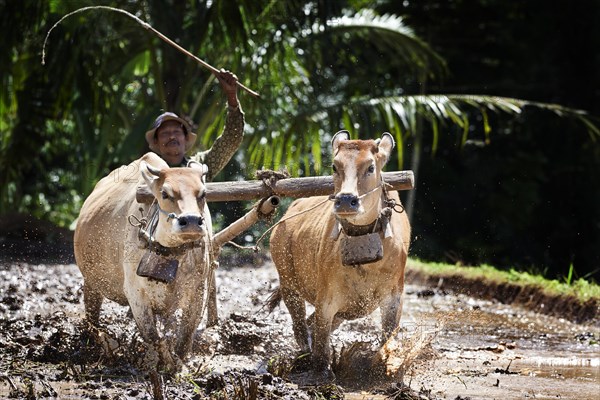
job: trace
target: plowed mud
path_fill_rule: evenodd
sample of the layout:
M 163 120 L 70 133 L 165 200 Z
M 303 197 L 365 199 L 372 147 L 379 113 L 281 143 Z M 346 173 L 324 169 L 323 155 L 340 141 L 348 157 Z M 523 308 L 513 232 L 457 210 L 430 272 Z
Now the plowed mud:
M 558 398 L 597 399 L 600 385 L 600 335 L 597 327 L 573 323 L 560 318 L 538 314 L 493 300 L 477 300 L 461 294 L 453 295 L 437 289 L 409 284 L 406 289 L 402 326 L 394 340 L 383 345 L 379 338 L 379 314 L 343 323 L 331 338 L 335 349 L 334 369 L 338 378 L 335 385 L 316 387 L 304 386 L 305 367 L 297 355 L 289 316 L 283 304 L 269 315 L 263 304 L 278 283 L 276 271 L 271 263 L 267 264 L 222 267 L 218 270 L 219 326 L 198 329 L 195 347 L 184 371 L 176 377 L 159 377 L 164 396 L 171 399 L 310 399 L 314 398 L 385 399 L 445 398 L 450 399 Z M 126 308 L 107 301 L 102 309 L 102 332 L 92 332 L 84 325 L 80 273 L 75 265 L 39 265 L 8 263 L 0 265 L 0 398 L 131 399 L 152 399 L 153 392 L 145 362 L 145 347 Z

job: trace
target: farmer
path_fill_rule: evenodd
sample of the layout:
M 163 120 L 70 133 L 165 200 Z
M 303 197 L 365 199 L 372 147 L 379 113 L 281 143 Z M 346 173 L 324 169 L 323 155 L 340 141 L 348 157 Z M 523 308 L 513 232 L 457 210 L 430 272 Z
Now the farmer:
M 172 167 L 186 167 L 191 160 L 206 164 L 208 168 L 207 180 L 211 181 L 229 161 L 238 148 L 243 138 L 244 120 L 244 114 L 237 99 L 237 77 L 229 71 L 223 70 L 215 75 L 226 95 L 228 104 L 226 120 L 223 132 L 215 141 L 209 150 L 200 152 L 190 158 L 184 154 L 192 148 L 197 136 L 192 130 L 189 123 L 172 112 L 166 112 L 156 118 L 153 128 L 144 134 L 151 150 L 159 155 Z M 218 322 L 216 292 L 216 285 L 214 271 L 218 266 L 218 262 L 213 259 L 213 270 L 208 300 L 208 315 L 207 326 L 215 326 Z M 158 214 L 157 208 L 151 214 Z M 146 271 L 150 276 L 154 271 Z
M 190 159 L 184 154 L 192 148 L 197 136 L 192 130 L 189 123 L 172 112 L 165 112 L 156 118 L 153 128 L 144 134 L 151 150 L 159 155 L 172 167 L 186 166 L 191 159 L 206 164 L 208 168 L 207 180 L 212 180 L 229 161 L 238 148 L 243 138 L 244 120 L 244 114 L 237 99 L 237 77 L 229 71 L 222 70 L 216 76 L 227 97 L 228 106 L 226 120 L 223 132 L 215 141 L 211 148 L 207 151 L 199 152 Z

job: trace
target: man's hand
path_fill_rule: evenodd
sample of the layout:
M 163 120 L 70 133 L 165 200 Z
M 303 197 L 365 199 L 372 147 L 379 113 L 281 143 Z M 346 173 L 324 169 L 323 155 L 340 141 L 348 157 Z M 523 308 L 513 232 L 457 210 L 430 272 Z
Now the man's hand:
M 219 82 L 227 97 L 228 102 L 229 106 L 234 107 L 238 107 L 237 90 L 237 85 L 238 79 L 236 75 L 231 72 L 227 70 L 221 69 L 219 73 L 215 75 Z

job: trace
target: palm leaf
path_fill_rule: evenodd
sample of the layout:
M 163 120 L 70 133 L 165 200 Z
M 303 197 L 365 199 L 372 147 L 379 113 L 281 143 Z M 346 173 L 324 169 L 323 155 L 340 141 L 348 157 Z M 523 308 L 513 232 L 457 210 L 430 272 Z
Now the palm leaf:
M 364 96 L 357 96 L 343 102 L 313 105 L 297 110 L 290 124 L 295 130 L 283 130 L 283 134 L 288 136 L 297 146 L 304 146 L 301 154 L 314 153 L 316 144 L 302 141 L 299 132 L 304 131 L 310 138 L 317 129 L 329 129 L 329 134 L 321 136 L 321 146 L 326 147 L 332 133 L 342 125 L 353 130 L 355 126 L 359 126 L 360 137 L 376 137 L 384 131 L 392 130 L 399 146 L 404 143 L 403 132 L 411 136 L 417 135 L 417 122 L 420 117 L 431 126 L 432 155 L 436 152 L 440 138 L 440 125 L 454 125 L 462 129 L 462 136 L 459 142 L 460 146 L 464 145 L 469 138 L 470 126 L 474 124 L 474 117 L 481 116 L 483 130 L 485 137 L 485 143 L 489 143 L 492 129 L 489 120 L 488 112 L 520 115 L 528 107 L 546 110 L 564 118 L 572 118 L 584 124 L 592 140 L 600 139 L 600 131 L 597 124 L 585 111 L 565 107 L 560 105 L 505 97 L 481 95 L 447 95 L 390 96 L 375 98 Z M 398 167 L 402 168 L 404 149 L 398 149 Z M 314 111 L 315 106 L 320 108 Z
M 327 21 L 324 30 L 322 25 L 314 24 L 311 35 L 319 35 L 324 33 L 335 34 L 343 38 L 345 34 L 350 34 L 349 37 L 361 37 L 386 53 L 402 59 L 414 70 L 422 71 L 426 70 L 429 75 L 442 74 L 446 72 L 446 61 L 415 34 L 413 30 L 406 25 L 402 17 L 391 14 L 378 15 L 372 9 L 363 9 L 354 15 L 334 18 Z

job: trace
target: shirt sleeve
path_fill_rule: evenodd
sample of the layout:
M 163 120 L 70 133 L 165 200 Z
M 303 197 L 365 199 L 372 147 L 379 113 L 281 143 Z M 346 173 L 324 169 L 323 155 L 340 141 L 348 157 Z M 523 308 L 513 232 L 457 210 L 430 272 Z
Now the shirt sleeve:
M 219 137 L 214 142 L 210 149 L 199 153 L 192 157 L 195 161 L 202 162 L 208 166 L 207 181 L 212 181 L 215 176 L 219 173 L 230 160 L 237 150 L 243 139 L 244 121 L 244 113 L 239 105 L 235 108 L 228 106 L 225 124 L 223 131 Z

